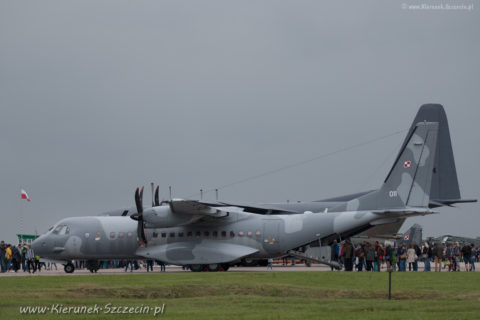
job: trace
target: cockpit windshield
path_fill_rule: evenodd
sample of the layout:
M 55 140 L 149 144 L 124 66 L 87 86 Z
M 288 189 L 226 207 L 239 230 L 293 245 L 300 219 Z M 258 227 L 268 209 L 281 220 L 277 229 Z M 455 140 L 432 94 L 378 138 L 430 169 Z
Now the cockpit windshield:
M 53 231 L 52 233 L 54 234 L 61 235 L 65 235 L 69 234 L 70 229 L 69 228 L 67 225 L 58 225 Z

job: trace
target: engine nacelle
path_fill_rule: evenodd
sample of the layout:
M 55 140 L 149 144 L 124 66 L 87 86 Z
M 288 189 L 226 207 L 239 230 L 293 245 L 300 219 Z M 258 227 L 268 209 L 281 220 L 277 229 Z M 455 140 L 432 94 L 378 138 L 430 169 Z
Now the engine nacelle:
M 145 223 L 145 228 L 166 228 L 180 226 L 189 224 L 198 220 L 202 217 L 198 215 L 184 214 L 177 212 L 172 212 L 170 206 L 165 205 L 146 209 L 143 213 L 143 219 Z

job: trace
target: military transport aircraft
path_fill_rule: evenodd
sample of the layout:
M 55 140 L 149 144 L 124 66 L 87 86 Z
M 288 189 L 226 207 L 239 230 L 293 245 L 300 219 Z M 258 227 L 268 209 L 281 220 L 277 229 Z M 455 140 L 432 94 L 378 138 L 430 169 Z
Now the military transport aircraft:
M 372 228 L 392 224 L 398 224 L 409 217 L 435 213 L 432 208 L 456 203 L 477 201 L 461 199 L 446 116 L 442 105 L 429 104 L 421 107 L 392 166 L 380 188 L 376 190 L 314 202 L 252 205 L 221 202 L 206 202 L 194 200 L 172 200 L 162 203 L 158 202 L 158 187 L 152 207 L 143 207 L 143 188 L 135 191 L 136 209 L 115 210 L 104 216 L 74 217 L 61 220 L 31 244 L 37 254 L 44 258 L 65 261 L 65 272 L 74 272 L 72 258 L 90 261 L 90 271 L 95 268 L 96 261 L 114 259 L 152 259 L 175 265 L 188 265 L 192 271 L 228 269 L 230 265 L 242 259 L 263 259 L 288 255 L 300 256 L 296 248 L 310 246 L 327 246 L 335 239 L 347 238 Z M 317 259 L 318 262 L 338 266 L 333 262 Z

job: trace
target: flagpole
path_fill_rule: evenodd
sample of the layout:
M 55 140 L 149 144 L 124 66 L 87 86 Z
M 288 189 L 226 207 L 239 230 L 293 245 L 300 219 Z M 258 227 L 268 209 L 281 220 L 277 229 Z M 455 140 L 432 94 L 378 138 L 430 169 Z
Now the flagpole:
M 23 201 L 20 201 L 20 215 L 19 220 L 20 218 L 20 240 L 19 238 L 20 244 L 23 243 L 23 216 L 24 212 L 23 207 Z

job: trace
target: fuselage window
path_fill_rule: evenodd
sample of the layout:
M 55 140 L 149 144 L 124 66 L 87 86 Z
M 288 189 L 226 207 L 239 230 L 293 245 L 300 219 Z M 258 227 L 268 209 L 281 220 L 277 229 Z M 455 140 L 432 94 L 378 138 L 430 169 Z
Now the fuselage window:
M 175 237 L 175 233 L 173 232 L 171 232 L 169 236 L 171 237 L 169 238 L 174 238 Z
M 243 231 L 240 231 L 238 234 L 239 237 L 243 237 L 244 235 Z
M 224 239 L 226 236 L 226 231 L 222 231 L 221 234 L 221 235 Z
M 250 230 L 247 234 L 248 237 L 252 237 L 252 233 Z
M 157 232 L 153 232 L 153 238 L 158 238 L 158 233 Z
M 196 234 L 197 239 L 198 238 L 201 237 L 201 232 L 197 231 Z
M 88 239 L 90 235 L 89 233 L 85 233 L 85 238 L 87 238 Z
M 187 233 L 187 237 L 192 237 L 193 233 L 191 231 Z
M 118 237 L 119 238 L 123 238 L 124 236 L 124 232 L 119 232 Z
M 133 232 L 128 232 L 127 235 L 128 238 L 131 238 L 133 234 L 131 233 Z
M 213 231 L 212 234 L 212 235 L 215 239 L 218 235 L 218 232 L 217 231 Z
M 261 235 L 260 231 L 256 231 L 256 237 L 260 237 Z
M 230 236 L 231 238 L 235 237 L 235 235 L 234 231 L 230 231 Z
M 209 235 L 209 231 L 205 231 L 204 234 L 205 237 L 208 237 Z
M 162 238 L 166 238 L 166 233 L 162 233 L 161 236 Z
M 179 232 L 178 236 L 180 237 L 184 237 L 184 233 L 183 232 Z
M 115 238 L 115 232 L 111 232 L 110 234 L 110 238 L 113 239 Z

